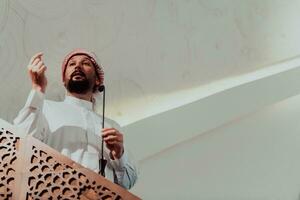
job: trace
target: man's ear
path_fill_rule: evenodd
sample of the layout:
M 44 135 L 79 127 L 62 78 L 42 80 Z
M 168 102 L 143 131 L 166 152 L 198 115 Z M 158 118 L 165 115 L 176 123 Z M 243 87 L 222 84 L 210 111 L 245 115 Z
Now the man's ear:
M 100 86 L 101 84 L 100 79 L 98 78 L 96 78 L 95 84 L 96 86 Z
M 101 86 L 102 83 L 100 82 L 99 78 L 96 78 L 95 84 L 93 90 L 93 92 L 98 91 L 100 86 Z

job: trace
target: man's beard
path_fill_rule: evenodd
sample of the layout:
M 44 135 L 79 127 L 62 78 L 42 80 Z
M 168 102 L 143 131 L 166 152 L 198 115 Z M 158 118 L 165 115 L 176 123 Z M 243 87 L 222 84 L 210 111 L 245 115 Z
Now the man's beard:
M 66 86 L 67 90 L 71 93 L 84 94 L 88 92 L 90 90 L 91 86 L 89 81 L 86 77 L 85 74 L 82 73 L 82 76 L 84 76 L 84 78 L 80 80 L 73 80 L 73 76 L 74 77 L 76 73 L 74 72 L 71 76 L 70 80 L 68 81 Z

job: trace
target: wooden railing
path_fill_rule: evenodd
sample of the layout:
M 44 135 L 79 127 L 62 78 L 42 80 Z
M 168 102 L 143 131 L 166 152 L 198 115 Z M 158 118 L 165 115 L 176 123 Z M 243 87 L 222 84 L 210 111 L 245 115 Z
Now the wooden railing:
M 60 200 L 58 199 L 71 200 L 77 199 L 80 200 L 125 200 L 127 199 L 134 200 L 141 199 L 126 190 L 101 176 L 66 157 L 38 140 L 30 136 L 22 138 L 15 135 L 9 128 L 1 126 L 4 123 L 0 123 L 0 199 L 3 200 L 38 200 L 42 199 L 53 200 Z

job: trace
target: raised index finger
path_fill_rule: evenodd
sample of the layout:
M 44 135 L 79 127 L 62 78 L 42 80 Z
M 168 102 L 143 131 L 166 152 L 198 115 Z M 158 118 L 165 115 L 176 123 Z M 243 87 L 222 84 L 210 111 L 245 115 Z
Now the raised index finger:
M 33 56 L 32 57 L 30 61 L 30 63 L 31 65 L 34 61 L 35 60 L 38 58 L 40 58 L 43 54 L 43 52 L 38 52 L 40 53 L 37 53 Z

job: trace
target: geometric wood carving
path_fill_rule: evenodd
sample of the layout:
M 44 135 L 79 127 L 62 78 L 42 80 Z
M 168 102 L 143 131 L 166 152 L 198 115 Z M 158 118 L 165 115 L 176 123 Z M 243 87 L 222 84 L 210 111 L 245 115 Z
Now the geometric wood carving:
M 0 128 L 0 199 L 3 200 L 60 200 L 58 199 L 67 200 L 103 200 L 136 200 L 140 199 L 123 188 L 104 178 L 100 175 L 82 166 L 43 143 L 29 135 L 23 138 L 19 138 L 6 128 Z
M 0 128 L 0 199 L 6 200 L 11 199 L 12 199 L 14 191 L 13 189 L 15 185 L 16 169 L 16 162 L 17 158 L 18 146 L 20 138 L 14 136 L 11 132 L 7 131 L 2 128 L 1 130 Z

